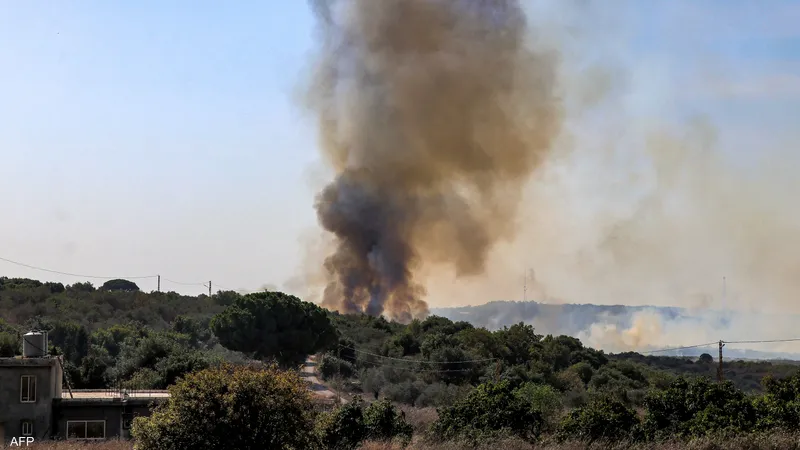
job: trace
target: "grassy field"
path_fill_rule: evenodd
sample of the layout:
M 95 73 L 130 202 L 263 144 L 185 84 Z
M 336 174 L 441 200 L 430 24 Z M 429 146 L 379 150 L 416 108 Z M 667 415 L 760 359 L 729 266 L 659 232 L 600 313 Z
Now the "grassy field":
M 531 449 L 544 450 L 591 450 L 596 449 L 621 450 L 625 449 L 644 450 L 773 450 L 800 450 L 800 435 L 782 434 L 773 434 L 761 436 L 751 436 L 732 439 L 712 438 L 699 440 L 687 443 L 681 442 L 668 442 L 663 444 L 634 446 L 621 444 L 610 446 L 601 444 L 589 445 L 578 443 L 532 445 L 514 440 L 496 442 L 476 448 L 476 450 L 527 450 Z M 38 443 L 28 448 L 43 450 L 129 450 L 133 448 L 131 442 L 110 441 L 90 443 L 56 442 Z M 416 439 L 411 445 L 405 448 L 409 450 L 457 450 L 468 448 L 464 445 L 456 443 L 444 444 L 427 444 Z M 362 448 L 366 450 L 400 450 L 404 447 L 387 443 L 377 443 L 373 442 L 365 444 Z

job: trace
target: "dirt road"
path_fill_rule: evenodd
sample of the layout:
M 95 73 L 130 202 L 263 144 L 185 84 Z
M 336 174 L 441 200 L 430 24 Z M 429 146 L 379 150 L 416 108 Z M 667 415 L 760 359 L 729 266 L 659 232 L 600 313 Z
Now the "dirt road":
M 337 394 L 324 385 L 317 377 L 317 366 L 316 357 L 312 355 L 306 361 L 302 369 L 301 375 L 309 384 L 313 395 L 319 397 L 330 400 L 336 400 Z M 341 404 L 346 402 L 344 398 L 340 398 Z

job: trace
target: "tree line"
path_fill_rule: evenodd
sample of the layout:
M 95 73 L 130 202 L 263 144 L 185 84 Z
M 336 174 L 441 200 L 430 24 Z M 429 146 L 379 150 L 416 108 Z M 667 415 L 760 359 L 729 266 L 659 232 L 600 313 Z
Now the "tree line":
M 193 297 L 172 293 L 142 292 L 131 282 L 116 279 L 97 288 L 86 282 L 66 286 L 23 279 L 0 278 L 0 356 L 20 355 L 21 334 L 30 329 L 48 329 L 51 353 L 64 355 L 66 376 L 73 388 L 118 387 L 173 390 L 173 397 L 152 420 L 138 425 L 142 442 L 170 434 L 158 427 L 192 428 L 190 410 L 181 410 L 180 393 L 208 387 L 203 397 L 216 412 L 233 426 L 247 420 L 237 415 L 262 404 L 237 405 L 228 393 L 236 389 L 256 389 L 251 400 L 277 404 L 275 398 L 302 399 L 301 405 L 286 404 L 284 410 L 309 409 L 309 415 L 298 415 L 293 422 L 310 433 L 305 438 L 318 445 L 335 442 L 337 448 L 350 448 L 367 439 L 406 439 L 413 434 L 472 443 L 509 436 L 534 443 L 542 439 L 641 442 L 691 438 L 719 433 L 736 434 L 795 429 L 800 425 L 799 380 L 796 365 L 739 362 L 732 381 L 717 383 L 708 378 L 716 366 L 710 354 L 697 359 L 643 356 L 635 353 L 613 355 L 585 346 L 575 337 L 538 334 L 532 326 L 521 323 L 494 331 L 435 316 L 401 325 L 375 316 L 338 314 L 279 291 L 243 295 L 231 291 Z M 332 411 L 319 412 L 301 396 L 295 395 L 299 380 L 296 369 L 309 354 L 320 353 L 320 375 L 356 400 Z M 397 407 L 436 408 L 436 418 L 423 429 L 410 430 Z M 246 423 L 256 431 L 267 425 Z

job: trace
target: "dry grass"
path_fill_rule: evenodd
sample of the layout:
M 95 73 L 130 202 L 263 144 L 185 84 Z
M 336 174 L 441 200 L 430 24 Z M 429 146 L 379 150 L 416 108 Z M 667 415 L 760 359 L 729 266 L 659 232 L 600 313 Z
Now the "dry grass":
M 582 443 L 566 443 L 562 444 L 546 443 L 534 445 L 515 439 L 502 440 L 475 447 L 470 447 L 462 443 L 426 443 L 421 439 L 415 438 L 413 443 L 407 447 L 391 443 L 373 442 L 366 443 L 362 448 L 368 450 L 458 450 L 469 448 L 476 450 L 592 450 L 800 450 L 800 435 L 775 433 L 767 435 L 753 435 L 730 439 L 712 438 L 700 439 L 689 442 L 672 441 L 659 444 L 640 445 L 622 444 L 599 444 L 589 445 Z
M 414 429 L 418 433 L 427 431 L 431 424 L 437 420 L 438 416 L 436 409 L 432 407 L 418 408 L 397 404 L 398 408 L 405 414 L 405 419 Z
M 133 443 L 130 441 L 124 441 L 111 440 L 103 442 L 77 442 L 55 441 L 42 441 L 33 444 L 27 447 L 20 447 L 41 450 L 133 450 Z M 3 444 L 0 444 L 1 449 Z
M 405 450 L 458 450 L 469 448 L 476 450 L 600 450 L 750 450 L 800 450 L 800 435 L 775 433 L 774 434 L 745 436 L 733 439 L 724 439 L 714 438 L 702 439 L 691 442 L 681 442 L 675 441 L 654 445 L 636 445 L 622 444 L 610 445 L 598 444 L 590 446 L 581 443 L 549 444 L 532 445 L 518 440 L 511 439 L 493 442 L 489 444 L 477 447 L 469 447 L 461 443 L 445 443 L 439 444 L 427 443 L 417 437 Z M 109 441 L 105 442 L 78 443 L 74 442 L 41 442 L 35 444 L 28 448 L 43 450 L 132 450 L 132 443 L 123 441 Z M 363 445 L 362 450 L 401 450 L 405 447 L 388 443 L 370 442 Z

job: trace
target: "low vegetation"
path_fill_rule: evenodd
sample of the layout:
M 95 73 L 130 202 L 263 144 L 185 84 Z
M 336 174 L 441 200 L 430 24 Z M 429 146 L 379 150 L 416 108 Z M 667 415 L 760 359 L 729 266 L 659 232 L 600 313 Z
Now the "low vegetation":
M 277 291 L 246 295 L 223 291 L 210 296 L 188 297 L 172 293 L 144 293 L 128 280 L 113 280 L 97 289 L 87 282 L 68 286 L 22 279 L 0 278 L 0 356 L 19 355 L 21 333 L 32 328 L 49 330 L 51 352 L 64 355 L 67 377 L 73 388 L 169 388 L 173 396 L 149 418 L 136 420 L 134 432 L 138 449 L 229 448 L 315 448 L 323 449 L 387 448 L 462 448 L 501 445 L 505 448 L 578 448 L 594 445 L 652 448 L 728 448 L 736 442 L 749 448 L 785 448 L 800 429 L 800 376 L 795 365 L 761 362 L 726 362 L 725 383 L 713 381 L 716 365 L 710 354 L 696 359 L 606 353 L 590 348 L 571 336 L 543 336 L 524 323 L 493 331 L 435 316 L 403 325 L 364 315 L 341 315 Z M 296 369 L 308 354 L 319 354 L 319 375 L 341 389 L 350 403 L 326 411 L 316 405 Z

